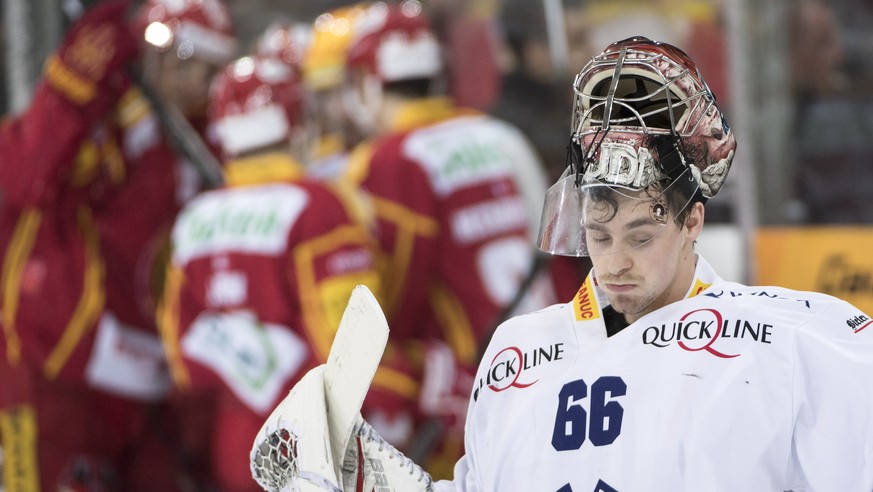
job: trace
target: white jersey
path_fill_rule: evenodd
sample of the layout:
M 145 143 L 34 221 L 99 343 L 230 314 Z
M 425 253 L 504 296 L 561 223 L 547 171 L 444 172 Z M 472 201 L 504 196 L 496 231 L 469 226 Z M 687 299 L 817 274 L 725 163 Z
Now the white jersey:
M 691 491 L 695 492 L 740 491 L 873 491 L 873 328 L 869 317 L 848 303 L 826 295 L 774 287 L 750 287 L 722 280 L 699 255 L 695 280 L 685 299 L 650 313 L 612 337 L 607 337 L 602 310 L 608 301 L 598 290 L 592 273 L 572 302 L 514 318 L 500 326 L 480 364 L 466 422 L 466 456 L 457 463 L 454 482 L 438 482 L 437 491 L 555 491 L 566 492 Z

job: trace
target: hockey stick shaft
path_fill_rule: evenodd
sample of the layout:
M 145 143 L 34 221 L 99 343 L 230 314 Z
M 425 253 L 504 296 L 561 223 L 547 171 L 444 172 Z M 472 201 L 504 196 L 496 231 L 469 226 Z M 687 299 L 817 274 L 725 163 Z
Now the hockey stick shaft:
M 176 107 L 161 100 L 151 86 L 144 78 L 140 72 L 131 66 L 128 71 L 132 79 L 148 101 L 174 146 L 193 166 L 209 188 L 217 188 L 223 184 L 223 172 L 219 162 L 208 148 L 198 133 Z

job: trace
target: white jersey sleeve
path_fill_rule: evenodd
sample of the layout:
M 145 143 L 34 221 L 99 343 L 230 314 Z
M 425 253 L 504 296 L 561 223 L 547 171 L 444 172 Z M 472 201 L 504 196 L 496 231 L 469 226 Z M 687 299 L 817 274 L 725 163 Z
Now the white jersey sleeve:
M 848 303 L 835 300 L 833 306 L 811 320 L 798 330 L 795 341 L 793 383 L 794 388 L 793 409 L 795 421 L 789 474 L 794 491 L 873 491 L 873 326 L 870 317 Z
M 439 481 L 434 484 L 434 492 L 480 492 L 480 488 L 476 484 L 470 469 L 469 456 L 465 455 L 457 462 L 454 468 L 454 477 L 452 481 L 444 480 Z

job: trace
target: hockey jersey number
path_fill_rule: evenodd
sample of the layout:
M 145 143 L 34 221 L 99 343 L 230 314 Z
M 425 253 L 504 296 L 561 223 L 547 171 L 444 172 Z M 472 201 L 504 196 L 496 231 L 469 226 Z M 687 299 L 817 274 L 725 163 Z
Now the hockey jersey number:
M 627 384 L 618 376 L 605 376 L 598 379 L 592 384 L 587 412 L 582 403 L 588 396 L 588 385 L 581 379 L 572 381 L 564 385 L 558 395 L 558 402 L 552 440 L 552 445 L 556 451 L 579 450 L 587 438 L 596 446 L 611 445 L 620 434 L 624 410 L 619 402 L 608 399 L 622 396 L 626 395 Z

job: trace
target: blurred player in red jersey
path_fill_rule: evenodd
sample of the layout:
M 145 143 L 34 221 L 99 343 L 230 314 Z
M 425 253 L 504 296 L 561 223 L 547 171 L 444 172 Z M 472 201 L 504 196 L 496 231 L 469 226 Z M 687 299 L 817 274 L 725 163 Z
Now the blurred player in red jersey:
M 310 104 L 294 67 L 276 57 L 254 56 L 237 59 L 215 78 L 211 90 L 209 116 L 225 157 L 226 187 L 203 193 L 187 204 L 173 228 L 171 266 L 159 319 L 173 377 L 182 398 L 188 395 L 202 402 L 195 419 L 215 419 L 204 444 L 219 491 L 258 490 L 245 459 L 253 436 L 274 406 L 308 369 L 325 362 L 344 308 L 355 285 L 364 284 L 378 292 L 378 279 L 371 240 L 353 204 L 332 187 L 305 177 L 304 160 L 310 137 L 306 118 Z
M 372 2 L 360 2 L 351 5 L 339 7 L 321 14 L 311 23 L 309 42 L 302 56 L 301 67 L 304 82 L 315 98 L 315 120 L 317 124 L 318 138 L 314 143 L 313 158 L 308 167 L 308 173 L 316 178 L 334 180 L 342 175 L 348 162 L 350 151 L 365 137 L 352 121 L 348 105 L 344 104 L 346 72 L 345 60 L 348 49 L 356 36 L 357 23 Z
M 0 224 L 2 326 L 0 372 L 0 441 L 4 454 L 4 485 L 6 490 L 174 490 L 172 439 L 154 427 L 156 407 L 171 385 L 154 323 L 155 286 L 160 285 L 161 259 L 169 228 L 183 201 L 199 188 L 198 174 L 170 144 L 153 107 L 130 77 L 130 69 L 142 72 L 157 98 L 202 130 L 208 84 L 215 70 L 232 57 L 236 45 L 228 9 L 220 0 L 149 0 L 134 10 L 130 2 L 113 0 L 97 4 L 72 25 L 57 52 L 48 60 L 30 108 L 0 127 L 0 189 L 3 197 Z
M 354 151 L 345 178 L 365 193 L 372 207 L 383 264 L 383 305 L 392 328 L 392 342 L 407 345 L 420 387 L 412 396 L 410 415 L 365 415 L 386 438 L 413 454 L 431 454 L 428 467 L 436 476 L 446 476 L 462 450 L 463 417 L 472 381 L 467 372 L 478 363 L 479 351 L 529 275 L 536 257 L 532 240 L 540 214 L 546 179 L 540 162 L 522 134 L 512 126 L 473 109 L 459 107 L 441 91 L 446 71 L 439 44 L 417 2 L 404 2 L 398 5 L 372 4 L 357 24 L 357 36 L 347 52 L 351 115 L 370 138 Z M 517 303 L 514 312 L 525 312 L 558 302 L 551 279 L 541 271 Z M 444 432 L 433 442 L 420 422 L 441 422 Z M 416 422 L 418 436 L 402 436 L 394 427 L 402 427 L 409 418 Z M 368 398 L 379 398 L 378 386 Z

